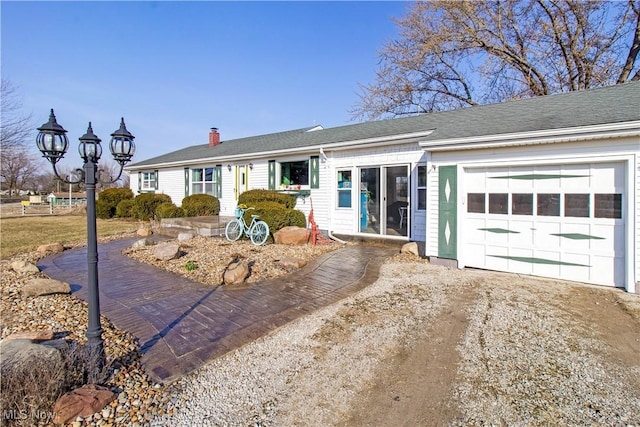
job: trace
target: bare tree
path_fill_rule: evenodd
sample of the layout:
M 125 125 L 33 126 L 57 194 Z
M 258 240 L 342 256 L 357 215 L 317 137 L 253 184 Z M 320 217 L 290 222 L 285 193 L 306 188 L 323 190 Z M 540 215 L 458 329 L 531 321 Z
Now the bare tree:
M 380 52 L 380 64 L 374 84 L 361 85 L 360 101 L 352 110 L 353 119 L 368 119 L 424 113 L 480 104 L 616 84 L 640 79 L 640 68 L 636 62 L 640 46 L 640 0 L 612 1 L 570 0 L 511 0 L 499 1 L 478 0 L 474 1 L 433 1 L 414 3 L 406 16 L 396 21 L 401 37 L 386 44 Z
M 34 131 L 35 127 L 32 123 L 30 115 L 26 115 L 21 112 L 22 106 L 21 100 L 14 85 L 9 80 L 2 78 L 0 87 L 1 103 L 0 148 L 4 151 L 18 147 L 25 147 Z
M 9 190 L 10 194 L 15 194 L 22 190 L 27 190 L 31 191 L 36 190 L 37 185 L 36 182 L 38 166 L 37 159 L 27 150 L 20 147 L 16 147 L 8 150 L 3 150 L 2 161 L 0 164 L 0 175 L 3 181 L 3 185 Z
M 111 181 L 117 177 L 121 169 L 119 164 L 112 160 L 106 159 L 101 159 L 99 167 L 100 175 L 101 180 L 107 181 Z M 128 175 L 123 172 L 119 178 L 116 182 L 112 183 L 98 184 L 103 189 L 107 188 L 122 187 L 129 187 L 129 179 Z

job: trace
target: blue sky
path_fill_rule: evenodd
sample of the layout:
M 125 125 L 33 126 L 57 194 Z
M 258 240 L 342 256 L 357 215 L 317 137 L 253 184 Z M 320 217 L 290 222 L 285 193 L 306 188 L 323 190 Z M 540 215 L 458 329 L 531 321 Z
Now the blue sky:
M 124 116 L 128 128 L 136 137 L 135 162 L 191 145 L 207 143 L 209 127 L 218 127 L 223 140 L 293 129 L 320 124 L 329 127 L 352 123 L 349 110 L 357 101 L 358 83 L 372 83 L 378 63 L 377 52 L 385 42 L 396 38 L 397 32 L 391 17 L 402 17 L 409 6 L 404 2 L 163 2 L 21 2 L 1 1 L 2 76 L 13 83 L 22 99 L 24 112 L 32 115 L 36 127 L 47 121 L 49 109 L 54 107 L 59 123 L 67 129 L 71 145 L 64 164 L 80 165 L 76 141 L 86 130 L 89 120 L 104 145 L 118 127 L 120 117 Z

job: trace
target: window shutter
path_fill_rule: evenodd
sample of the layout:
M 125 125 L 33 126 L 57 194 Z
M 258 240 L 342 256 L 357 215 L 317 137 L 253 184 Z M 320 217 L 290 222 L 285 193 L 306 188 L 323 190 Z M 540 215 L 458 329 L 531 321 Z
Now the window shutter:
M 216 179 L 216 183 L 215 196 L 219 198 L 221 198 L 222 194 L 222 182 L 221 184 L 222 178 L 222 165 L 216 165 L 215 169 Z
M 184 175 L 185 193 L 185 197 L 189 196 L 189 168 L 184 168 Z
M 269 160 L 268 163 L 268 189 L 271 190 L 275 190 L 276 188 L 276 164 L 275 160 Z
M 140 170 L 138 173 L 138 192 L 140 195 L 142 188 L 142 173 Z
M 319 156 L 311 156 L 310 159 L 310 189 L 320 189 L 319 180 L 319 169 L 320 171 L 319 162 Z
M 154 172 L 155 176 L 155 189 L 158 190 L 159 188 L 159 170 L 155 170 Z

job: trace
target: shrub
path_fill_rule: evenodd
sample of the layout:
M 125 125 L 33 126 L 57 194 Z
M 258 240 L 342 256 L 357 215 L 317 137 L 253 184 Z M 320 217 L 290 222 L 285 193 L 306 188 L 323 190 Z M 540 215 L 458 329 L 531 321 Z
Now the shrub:
M 116 217 L 125 218 L 130 218 L 134 216 L 135 200 L 131 199 L 126 199 L 121 201 L 117 204 L 115 213 Z
M 129 200 L 134 198 L 133 191 L 129 188 L 109 188 L 100 192 L 96 204 L 96 214 L 98 218 L 105 219 L 113 218 L 116 214 L 117 205 L 123 200 Z
M 218 198 L 207 194 L 195 194 L 185 197 L 182 201 L 181 207 L 185 210 L 187 216 L 206 216 L 217 215 L 220 210 L 220 204 Z
M 182 217 L 186 216 L 186 211 L 182 208 L 177 206 L 170 202 L 165 202 L 159 204 L 156 208 L 155 213 L 155 217 L 159 219 L 166 218 L 175 218 Z
M 274 202 L 280 204 L 289 209 L 293 209 L 296 204 L 296 198 L 294 195 L 281 193 L 271 190 L 264 190 L 257 189 L 245 191 L 238 197 L 238 204 L 244 204 L 248 206 L 253 206 L 259 202 Z
M 287 226 L 293 226 L 306 227 L 306 218 L 304 213 L 300 211 L 286 208 L 282 204 L 271 201 L 264 201 L 262 202 L 257 202 L 252 205 L 255 209 L 245 213 L 245 219 L 249 225 L 251 218 L 251 214 L 255 214 L 259 215 L 261 220 L 265 221 L 269 226 L 270 232 L 273 233 Z
M 156 209 L 159 204 L 167 202 L 172 203 L 170 196 L 164 194 L 144 193 L 135 197 L 134 216 L 139 219 L 147 221 L 148 220 L 154 219 Z

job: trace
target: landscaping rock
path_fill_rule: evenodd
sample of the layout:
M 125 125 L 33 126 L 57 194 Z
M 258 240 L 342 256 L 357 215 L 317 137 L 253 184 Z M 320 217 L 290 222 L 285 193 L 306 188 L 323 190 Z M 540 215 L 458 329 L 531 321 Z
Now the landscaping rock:
M 27 261 L 23 260 L 18 260 L 11 263 L 11 267 L 15 272 L 22 273 L 36 273 L 40 272 L 40 269 L 35 265 Z
M 41 341 L 46 341 L 54 339 L 54 331 L 50 330 L 45 331 L 26 331 L 16 332 L 11 334 L 4 338 L 4 340 L 20 340 Z
M 153 231 L 149 228 L 141 228 L 137 230 L 137 234 L 142 237 L 147 237 L 152 235 L 153 233 Z
M 154 257 L 158 260 L 166 261 L 179 258 L 180 254 L 180 249 L 179 245 L 170 243 L 166 243 L 157 246 L 154 251 Z
M 68 283 L 52 279 L 42 278 L 35 278 L 25 284 L 22 288 L 22 294 L 25 296 L 40 296 L 60 293 L 67 294 L 71 293 L 71 289 Z
M 247 260 L 238 261 L 238 262 L 232 262 L 227 268 L 223 275 L 223 280 L 225 285 L 242 284 L 250 274 L 249 263 Z
M 154 243 L 152 239 L 148 238 L 144 238 L 144 239 L 137 240 L 137 241 L 133 243 L 132 248 L 138 248 L 148 246 L 152 246 Z
M 85 418 L 100 411 L 115 399 L 115 395 L 108 388 L 92 384 L 89 384 L 65 394 L 58 399 L 54 406 L 54 418 L 53 422 L 56 424 L 65 424 L 78 417 Z
M 274 235 L 274 239 L 276 244 L 296 245 L 303 245 L 309 242 L 311 230 L 295 226 L 287 226 L 277 231 Z
M 417 242 L 410 242 L 403 245 L 400 252 L 404 254 L 412 254 L 419 257 L 420 256 Z
M 192 239 L 194 236 L 194 234 L 189 232 L 183 232 L 178 234 L 177 239 L 179 241 L 184 241 Z
M 291 257 L 287 257 L 280 260 L 279 263 L 286 268 L 300 268 L 304 267 L 307 263 L 307 261 L 303 259 Z
M 0 341 L 0 368 L 3 373 L 18 370 L 30 366 L 49 366 L 52 370 L 56 366 L 61 366 L 63 362 L 61 353 L 54 348 L 35 343 L 28 339 L 16 339 L 6 340 Z
M 48 244 L 42 245 L 37 248 L 37 251 L 41 253 L 45 253 L 50 252 L 55 253 L 59 253 L 64 251 L 64 246 L 60 243 L 55 243 L 53 244 Z

